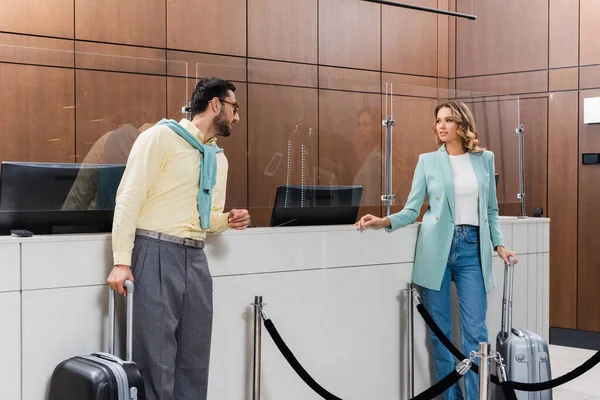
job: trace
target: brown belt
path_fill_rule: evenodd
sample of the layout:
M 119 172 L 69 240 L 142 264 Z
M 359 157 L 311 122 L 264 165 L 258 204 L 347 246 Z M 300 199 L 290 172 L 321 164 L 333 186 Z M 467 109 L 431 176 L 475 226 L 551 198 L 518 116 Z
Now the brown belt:
M 140 229 L 136 229 L 136 235 L 139 236 L 146 237 L 168 242 L 181 245 L 188 247 L 203 249 L 204 247 L 204 241 L 196 239 L 190 238 L 182 238 L 177 236 L 169 235 L 148 230 Z

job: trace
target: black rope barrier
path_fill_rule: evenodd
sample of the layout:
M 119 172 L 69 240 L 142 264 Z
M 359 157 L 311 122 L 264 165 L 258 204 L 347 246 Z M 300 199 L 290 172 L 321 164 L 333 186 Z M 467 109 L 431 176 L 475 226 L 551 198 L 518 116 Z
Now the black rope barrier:
M 455 384 L 464 376 L 455 369 L 445 377 L 434 385 L 420 394 L 412 398 L 411 400 L 431 400 L 436 398 Z
M 514 388 L 511 381 L 506 381 L 498 384 L 500 385 L 500 386 L 505 399 L 506 400 L 518 400 Z
M 302 366 L 281 337 L 270 318 L 263 318 L 265 328 L 284 357 L 302 380 L 312 389 L 323 398 L 327 400 L 342 400 L 325 389 L 314 380 Z M 441 394 L 459 381 L 473 364 L 469 363 L 465 367 L 466 361 L 463 361 L 459 366 L 444 378 L 428 389 L 410 400 L 432 400 Z M 460 373 L 459 370 L 462 364 L 463 369 Z
M 560 386 L 573 380 L 582 375 L 590 370 L 600 362 L 600 350 L 597 353 L 580 366 L 576 368 L 572 371 L 557 378 L 545 382 L 535 383 L 511 382 L 512 386 L 515 390 L 526 391 L 531 392 L 548 390 Z M 444 334 L 423 305 L 418 303 L 417 310 L 431 330 L 451 353 L 458 359 L 464 359 L 465 357 Z M 496 384 L 501 384 L 496 376 L 492 374 L 491 381 Z M 473 365 L 471 369 L 478 374 L 479 370 L 478 365 Z
M 286 360 L 303 381 L 317 393 L 326 400 L 341 400 L 340 398 L 332 394 L 326 390 L 315 381 L 302 366 L 282 339 L 274 325 L 270 319 L 264 319 L 264 325 L 274 342 Z

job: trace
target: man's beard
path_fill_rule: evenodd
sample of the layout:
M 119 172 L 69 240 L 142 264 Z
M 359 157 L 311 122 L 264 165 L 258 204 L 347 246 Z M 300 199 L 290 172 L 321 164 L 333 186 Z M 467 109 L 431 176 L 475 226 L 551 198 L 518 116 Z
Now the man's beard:
M 213 120 L 213 125 L 216 130 L 218 135 L 225 137 L 226 137 L 230 136 L 231 132 L 230 124 L 229 124 L 227 120 L 224 112 L 222 108 L 221 111 Z

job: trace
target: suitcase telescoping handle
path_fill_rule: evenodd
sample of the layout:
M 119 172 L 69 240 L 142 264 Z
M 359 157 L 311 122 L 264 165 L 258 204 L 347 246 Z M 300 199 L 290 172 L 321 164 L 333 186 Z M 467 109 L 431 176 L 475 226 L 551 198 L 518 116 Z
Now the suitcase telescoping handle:
M 504 270 L 504 281 L 502 305 L 501 337 L 505 339 L 508 337 L 512 328 L 512 309 L 513 297 L 514 275 L 514 258 L 509 255 L 509 265 L 506 266 Z
M 127 289 L 126 302 L 126 361 L 132 361 L 132 346 L 133 324 L 133 311 L 134 289 L 134 283 L 126 279 L 123 286 Z M 115 300 L 116 292 L 109 288 L 109 321 L 110 327 L 109 346 L 108 350 L 110 354 L 115 354 L 116 319 Z

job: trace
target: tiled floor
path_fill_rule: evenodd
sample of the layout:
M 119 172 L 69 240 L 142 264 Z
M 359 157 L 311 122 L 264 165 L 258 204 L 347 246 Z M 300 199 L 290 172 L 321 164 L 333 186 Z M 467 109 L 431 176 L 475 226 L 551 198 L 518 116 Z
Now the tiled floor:
M 553 390 L 553 400 L 600 400 L 600 365 L 598 365 L 580 377 L 564 385 Z M 595 354 L 596 351 L 551 345 L 549 349 L 551 362 L 552 376 L 558 377 L 573 370 Z

